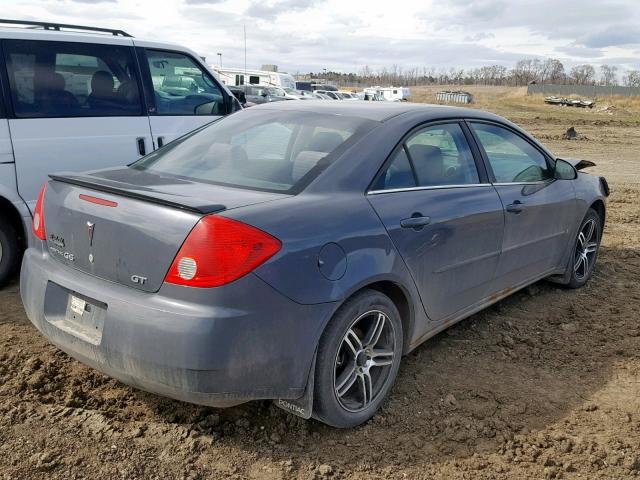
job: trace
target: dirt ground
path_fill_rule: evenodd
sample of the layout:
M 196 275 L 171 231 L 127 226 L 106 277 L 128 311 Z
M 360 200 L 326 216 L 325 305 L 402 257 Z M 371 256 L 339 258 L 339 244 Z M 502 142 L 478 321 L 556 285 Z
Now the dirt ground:
M 31 327 L 22 310 L 17 282 L 0 291 L 0 479 L 112 478 L 189 479 L 305 479 L 332 478 L 365 479 L 423 479 L 566 478 L 607 479 L 640 478 L 640 164 L 640 125 L 635 111 L 627 111 L 623 99 L 614 108 L 577 111 L 543 105 L 540 99 L 525 98 L 520 91 L 479 90 L 477 107 L 498 111 L 530 130 L 557 153 L 597 161 L 593 171 L 607 176 L 612 190 L 604 239 L 594 279 L 582 290 L 567 291 L 545 282 L 537 283 L 435 337 L 405 358 L 393 394 L 378 416 L 362 427 L 342 432 L 291 416 L 264 401 L 223 410 L 188 405 L 131 389 L 84 366 L 55 349 Z M 585 137 L 580 140 L 562 140 L 561 136 L 570 125 Z M 430 92 L 421 92 L 422 98 L 429 100 Z

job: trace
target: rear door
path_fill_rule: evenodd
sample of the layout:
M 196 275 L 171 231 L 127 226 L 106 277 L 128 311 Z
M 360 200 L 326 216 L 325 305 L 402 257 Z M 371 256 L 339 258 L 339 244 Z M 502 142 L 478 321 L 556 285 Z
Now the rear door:
M 441 321 L 475 304 L 486 297 L 498 263 L 503 231 L 503 208 L 497 193 L 488 181 L 482 162 L 476 161 L 468 143 L 466 127 L 456 121 L 421 128 L 411 134 L 396 150 L 369 192 L 368 199 L 378 214 L 416 282 L 426 310 L 432 320 Z
M 49 173 L 59 171 L 80 171 L 127 164 L 139 158 L 151 149 L 151 135 L 148 118 L 142 100 L 140 80 L 131 40 L 120 40 L 112 44 L 97 44 L 74 41 L 49 41 L 12 39 L 2 41 L 7 70 L 11 101 L 9 125 L 12 136 L 19 193 L 33 211 L 38 192 Z
M 561 266 L 569 239 L 569 227 L 575 214 L 575 194 L 571 182 L 554 181 L 551 160 L 536 146 L 517 132 L 499 124 L 482 122 L 469 122 L 486 160 L 490 176 L 504 206 L 505 212 L 505 231 L 501 256 L 496 276 L 495 291 L 501 291 L 533 279 Z
M 149 105 L 149 118 L 155 148 L 159 148 L 171 141 L 197 128 L 213 121 L 229 113 L 231 102 L 227 94 L 204 65 L 188 52 L 173 51 L 160 48 L 147 48 L 139 47 L 137 51 L 144 77 Z

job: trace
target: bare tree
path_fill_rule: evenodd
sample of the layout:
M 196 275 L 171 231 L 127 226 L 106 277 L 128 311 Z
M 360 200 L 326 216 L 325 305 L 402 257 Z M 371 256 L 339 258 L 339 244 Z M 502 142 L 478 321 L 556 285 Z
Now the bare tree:
M 564 83 L 566 79 L 565 69 L 564 66 L 560 60 L 553 58 L 549 58 L 544 61 L 543 66 L 542 74 L 540 80 L 543 84 L 544 82 L 551 83 Z
M 587 85 L 592 84 L 595 78 L 595 69 L 592 65 L 588 64 L 584 64 L 575 66 L 571 70 L 571 76 L 573 80 L 576 84 L 583 85 Z
M 640 70 L 628 70 L 626 74 L 624 75 L 623 80 L 624 85 L 630 87 L 640 87 Z
M 617 75 L 618 67 L 610 65 L 604 64 L 600 66 L 600 81 L 601 85 L 608 86 L 618 85 Z

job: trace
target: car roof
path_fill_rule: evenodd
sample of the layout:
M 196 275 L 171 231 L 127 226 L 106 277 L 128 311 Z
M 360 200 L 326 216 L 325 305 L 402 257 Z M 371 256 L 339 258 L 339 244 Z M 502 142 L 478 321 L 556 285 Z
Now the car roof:
M 258 110 L 268 109 L 282 111 L 301 111 L 358 117 L 379 122 L 383 122 L 391 118 L 408 113 L 423 113 L 425 121 L 442 118 L 477 118 L 505 122 L 505 119 L 490 113 L 475 109 L 439 105 L 402 102 L 333 102 L 329 103 L 319 102 L 278 102 L 278 104 L 266 104 L 254 108 Z

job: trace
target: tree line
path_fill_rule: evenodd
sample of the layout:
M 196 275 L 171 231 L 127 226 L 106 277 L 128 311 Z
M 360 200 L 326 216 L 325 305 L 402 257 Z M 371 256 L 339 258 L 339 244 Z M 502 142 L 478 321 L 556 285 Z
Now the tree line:
M 330 83 L 347 86 L 391 85 L 400 86 L 435 85 L 483 85 L 506 86 L 523 86 L 532 82 L 541 83 L 613 86 L 620 85 L 635 87 L 640 87 L 640 70 L 628 70 L 622 73 L 617 66 L 604 64 L 597 67 L 590 64 L 577 65 L 567 70 L 560 60 L 553 58 L 542 59 L 536 58 L 525 58 L 520 60 L 510 69 L 503 65 L 492 65 L 469 69 L 458 68 L 440 69 L 433 67 L 418 67 L 404 68 L 396 64 L 376 70 L 364 65 L 357 73 L 347 73 L 328 71 L 317 73 L 311 72 L 297 76 L 300 80 L 311 79 L 323 79 Z

